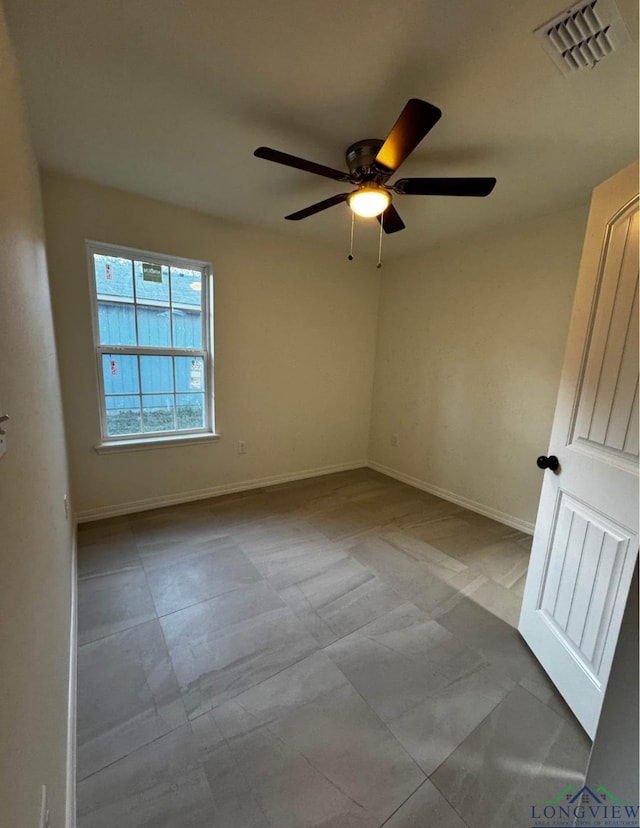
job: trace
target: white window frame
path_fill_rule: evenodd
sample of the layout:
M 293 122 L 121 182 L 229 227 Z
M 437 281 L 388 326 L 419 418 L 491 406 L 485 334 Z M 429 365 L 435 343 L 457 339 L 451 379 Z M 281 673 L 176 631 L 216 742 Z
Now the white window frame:
M 181 443 L 217 439 L 215 430 L 213 276 L 212 265 L 208 262 L 171 256 L 150 251 L 88 240 L 86 246 L 90 284 L 91 313 L 99 399 L 101 442 L 95 447 L 98 452 L 115 450 L 119 451 L 175 445 Z M 94 255 L 114 256 L 171 267 L 201 271 L 201 302 L 202 348 L 152 347 L 148 346 L 101 344 L 100 339 L 98 308 L 98 296 Z M 186 357 L 202 357 L 204 364 L 204 378 L 205 424 L 203 428 L 120 435 L 108 435 L 106 399 L 103 371 L 103 358 L 104 354 L 116 354 L 140 356 L 151 355 Z M 135 270 L 133 276 L 133 304 L 137 308 Z M 138 393 L 142 396 L 142 388 L 140 384 Z

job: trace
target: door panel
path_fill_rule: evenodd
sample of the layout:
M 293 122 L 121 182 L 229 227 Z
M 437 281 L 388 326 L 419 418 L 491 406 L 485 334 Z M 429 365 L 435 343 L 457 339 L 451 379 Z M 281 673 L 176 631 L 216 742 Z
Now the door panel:
M 630 553 L 633 536 L 616 524 L 561 492 L 558 514 L 543 575 L 543 583 L 537 609 L 554 633 L 579 662 L 597 685 L 602 683 L 603 658 L 608 646 L 611 631 L 609 623 L 625 567 L 633 564 L 636 555 Z
M 559 469 L 545 474 L 519 628 L 521 633 L 591 737 L 595 732 L 637 553 L 638 511 L 638 167 L 636 163 L 594 190 L 549 451 L 559 459 Z
M 638 421 L 632 416 L 638 384 L 638 205 L 635 198 L 610 224 L 603 250 L 601 278 L 593 316 L 583 382 L 578 395 L 577 419 L 573 439 L 590 445 L 624 453 L 624 445 L 628 437 L 628 447 L 636 447 L 636 452 L 630 457 L 637 457 Z

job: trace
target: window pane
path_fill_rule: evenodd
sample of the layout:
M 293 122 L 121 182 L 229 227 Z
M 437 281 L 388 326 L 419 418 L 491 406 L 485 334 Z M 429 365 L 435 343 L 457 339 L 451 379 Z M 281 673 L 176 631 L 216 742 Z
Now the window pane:
M 169 307 L 169 267 L 148 262 L 134 261 L 136 297 L 138 303 L 148 303 Z
M 97 320 L 96 346 L 102 362 L 104 394 L 103 406 L 106 411 L 105 438 L 138 435 L 142 438 L 146 435 L 201 431 L 206 428 L 212 404 L 212 387 L 206 368 L 211 357 L 207 346 L 209 339 L 203 324 L 209 324 L 208 268 L 187 260 L 183 267 L 169 257 L 116 247 L 94 248 L 87 243 L 92 258 Z
M 201 315 L 202 297 L 202 275 L 199 270 L 171 267 L 172 315 L 173 334 L 175 347 L 202 348 L 202 319 Z
M 180 392 L 201 392 L 205 390 L 204 366 L 204 359 L 201 357 L 175 357 L 176 369 L 176 390 Z
M 130 434 L 137 434 L 141 432 L 140 398 L 137 396 L 113 396 L 106 398 L 107 432 L 109 436 L 120 436 Z
M 137 306 L 138 329 L 139 345 L 157 347 L 171 346 L 171 337 L 169 316 L 170 312 L 168 308 L 164 308 L 145 306 Z
M 185 310 L 174 307 L 172 311 L 174 346 L 177 348 L 194 348 L 198 349 L 202 348 L 202 319 L 200 311 Z
M 126 258 L 106 256 L 94 253 L 94 266 L 97 292 L 98 298 L 109 297 L 116 297 L 133 301 L 132 261 Z
M 204 428 L 205 420 L 204 394 L 176 394 L 176 403 L 177 427 L 181 429 L 189 429 Z
M 174 389 L 173 372 L 173 359 L 169 356 L 140 356 L 140 368 L 142 387 L 142 393 L 172 393 Z
M 139 393 L 137 356 L 114 354 L 103 354 L 102 360 L 105 394 L 124 394 Z
M 100 300 L 98 304 L 98 313 L 100 337 L 100 344 L 111 345 L 136 345 L 136 338 L 134 305 L 120 302 L 106 301 Z
M 143 415 L 143 430 L 146 432 L 152 432 L 171 431 L 175 430 L 174 409 L 174 399 L 173 395 L 165 394 L 167 395 L 160 394 L 156 395 L 147 395 L 142 397 Z
M 180 268 L 171 267 L 171 276 L 172 303 L 175 307 L 186 306 L 201 308 L 201 299 L 202 279 L 200 271 Z

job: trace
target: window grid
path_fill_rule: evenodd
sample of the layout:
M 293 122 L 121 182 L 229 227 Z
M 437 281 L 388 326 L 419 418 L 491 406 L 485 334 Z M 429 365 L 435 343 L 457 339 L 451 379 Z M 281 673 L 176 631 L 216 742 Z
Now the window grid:
M 88 243 L 87 247 L 91 266 L 93 315 L 101 406 L 102 438 L 104 442 L 116 442 L 120 440 L 134 440 L 142 442 L 149 439 L 208 433 L 213 433 L 213 383 L 212 334 L 212 307 L 210 266 L 201 262 L 173 259 L 166 256 L 112 246 Z M 136 343 L 140 343 L 140 334 L 138 308 L 151 307 L 167 308 L 170 333 L 170 346 L 122 345 L 115 343 L 102 343 L 99 316 L 99 304 L 116 301 L 133 307 Z M 174 274 L 190 270 L 199 275 L 200 291 L 199 304 L 180 303 L 184 312 L 200 313 L 200 348 L 176 347 L 176 327 L 174 315 Z M 131 264 L 132 298 L 99 293 L 96 266 L 96 256 L 125 259 Z M 136 356 L 137 390 L 108 391 L 105 387 L 103 358 L 115 359 L 119 356 Z M 136 279 L 136 261 L 141 267 L 144 263 L 155 264 L 167 270 L 168 288 L 168 306 L 161 301 L 139 297 Z M 120 397 L 137 398 L 140 430 L 109 434 L 108 400 Z M 158 356 L 172 358 L 171 376 L 173 387 L 171 391 L 143 390 L 141 356 Z M 178 390 L 177 357 L 201 360 L 200 389 Z M 150 429 L 150 408 L 145 408 L 144 397 L 149 398 L 158 397 L 171 401 L 171 428 Z M 178 426 L 179 411 L 189 396 L 200 403 L 192 408 L 196 412 L 202 412 L 201 425 Z
M 129 390 L 109 391 L 105 390 L 104 395 L 106 401 L 123 397 L 129 397 L 138 399 L 138 407 L 141 426 L 149 419 L 149 411 L 143 406 L 143 398 L 155 397 L 162 398 L 172 398 L 172 419 L 173 429 L 148 429 L 149 434 L 173 434 L 185 432 L 200 432 L 206 425 L 206 386 L 204 376 L 205 359 L 203 354 L 193 355 L 192 351 L 186 356 L 182 350 L 177 354 L 177 358 L 191 359 L 191 367 L 189 371 L 189 386 L 191 386 L 194 360 L 202 360 L 202 368 L 197 371 L 200 376 L 200 388 L 182 388 L 179 384 L 176 356 L 163 353 L 159 356 L 163 357 L 168 356 L 172 361 L 171 372 L 172 388 L 158 391 L 147 390 L 143 385 L 142 377 L 141 356 L 150 356 L 146 354 L 139 355 L 110 350 L 103 351 L 102 356 L 107 358 L 110 363 L 113 357 L 124 356 L 136 356 L 137 391 Z M 201 404 L 194 407 L 202 412 L 202 421 L 198 426 L 178 425 L 179 412 L 183 405 L 189 405 L 185 402 L 187 397 L 192 398 L 200 398 Z M 123 435 L 107 435 L 111 437 Z

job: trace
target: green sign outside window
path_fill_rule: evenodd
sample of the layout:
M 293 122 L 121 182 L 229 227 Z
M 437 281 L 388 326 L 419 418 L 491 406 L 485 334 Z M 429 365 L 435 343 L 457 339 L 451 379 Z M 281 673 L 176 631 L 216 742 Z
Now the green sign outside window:
M 143 281 L 149 282 L 162 283 L 162 266 L 157 264 L 143 263 L 142 265 L 143 277 Z

